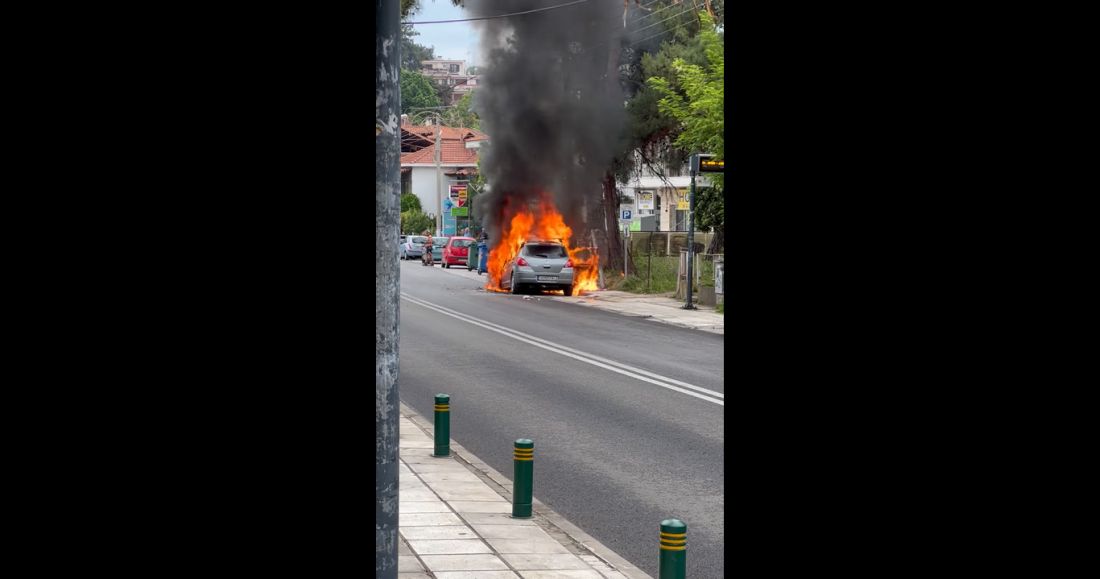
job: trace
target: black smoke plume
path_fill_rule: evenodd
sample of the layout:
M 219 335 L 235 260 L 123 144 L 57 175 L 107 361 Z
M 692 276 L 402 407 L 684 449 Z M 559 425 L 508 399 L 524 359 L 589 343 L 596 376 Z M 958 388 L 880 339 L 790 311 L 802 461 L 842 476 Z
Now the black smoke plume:
M 584 230 L 582 217 L 586 198 L 589 206 L 600 203 L 602 178 L 615 155 L 624 117 L 624 103 L 618 77 L 619 48 L 623 32 L 621 3 L 609 0 L 591 0 L 580 4 L 518 16 L 474 22 L 480 32 L 484 71 L 472 104 L 481 120 L 481 127 L 490 140 L 482 155 L 481 168 L 490 190 L 477 198 L 475 211 L 484 217 L 492 248 L 499 241 L 503 225 L 520 208 L 548 194 L 577 238 Z M 488 16 L 525 11 L 561 4 L 563 0 L 467 0 L 463 6 L 474 16 Z

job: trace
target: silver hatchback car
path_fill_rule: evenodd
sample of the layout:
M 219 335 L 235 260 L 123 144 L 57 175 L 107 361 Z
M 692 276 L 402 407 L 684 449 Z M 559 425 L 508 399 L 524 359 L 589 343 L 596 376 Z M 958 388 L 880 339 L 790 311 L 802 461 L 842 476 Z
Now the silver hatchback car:
M 571 296 L 573 292 L 574 268 L 565 247 L 559 241 L 529 241 L 522 246 L 515 259 L 506 265 L 501 277 L 502 288 L 509 289 L 514 295 L 530 288 L 554 290 L 563 290 L 565 296 Z

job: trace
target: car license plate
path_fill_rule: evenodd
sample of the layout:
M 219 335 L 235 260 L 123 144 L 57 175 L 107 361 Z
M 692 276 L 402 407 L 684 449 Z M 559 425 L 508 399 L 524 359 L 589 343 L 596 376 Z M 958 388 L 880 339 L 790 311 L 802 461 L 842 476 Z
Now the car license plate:
M 537 281 L 555 281 L 559 278 L 557 276 L 553 275 L 545 276 L 547 275 L 539 275 L 541 276 L 537 276 Z

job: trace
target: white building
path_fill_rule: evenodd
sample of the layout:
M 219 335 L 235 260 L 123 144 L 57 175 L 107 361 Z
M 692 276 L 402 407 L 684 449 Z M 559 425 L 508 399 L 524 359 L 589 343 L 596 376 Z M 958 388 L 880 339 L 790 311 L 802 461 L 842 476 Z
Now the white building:
M 689 201 L 690 175 L 687 162 L 680 166 L 659 166 L 664 178 L 651 170 L 643 163 L 640 154 L 635 152 L 635 166 L 637 170 L 628 182 L 620 182 L 616 185 L 622 193 L 634 199 L 634 221 L 643 215 L 657 215 L 657 230 L 662 231 L 686 231 Z M 696 175 L 696 189 L 707 186 L 709 182 L 707 175 Z
M 468 181 L 477 174 L 478 148 L 480 142 L 487 140 L 488 136 L 477 130 L 459 127 L 442 127 L 402 124 L 401 181 L 402 194 L 409 193 L 416 195 L 425 214 L 443 215 L 443 200 L 448 194 L 450 184 L 455 181 Z M 438 175 L 435 157 L 437 128 L 439 132 L 441 156 L 439 167 L 442 175 Z

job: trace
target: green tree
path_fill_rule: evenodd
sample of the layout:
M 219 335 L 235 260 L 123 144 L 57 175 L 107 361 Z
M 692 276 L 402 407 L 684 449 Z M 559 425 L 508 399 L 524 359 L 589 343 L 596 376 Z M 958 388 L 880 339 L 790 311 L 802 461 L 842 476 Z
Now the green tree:
M 418 72 L 405 69 L 401 69 L 400 74 L 401 106 L 402 113 L 408 113 L 412 109 L 422 107 L 435 107 L 440 106 L 439 98 L 429 79 Z
M 724 158 L 724 53 L 722 40 L 716 31 L 712 20 L 706 12 L 701 12 L 700 17 L 704 24 L 699 36 L 707 61 L 706 66 L 690 63 L 680 57 L 673 61 L 672 68 L 682 90 L 675 90 L 666 78 L 652 77 L 646 82 L 662 96 L 658 110 L 680 122 L 681 130 L 675 144 L 686 151 L 715 154 L 719 158 Z M 711 181 L 721 186 L 722 174 L 713 174 Z
M 692 63 L 683 58 L 675 58 L 671 64 L 675 85 L 670 78 L 655 76 L 647 78 L 647 84 L 661 97 L 658 103 L 659 111 L 679 124 L 675 145 L 686 152 L 711 153 L 724 160 L 724 49 L 722 39 L 708 13 L 703 12 L 699 14 L 702 27 L 697 37 L 706 59 L 705 63 Z M 724 222 L 724 174 L 709 173 L 711 187 L 697 192 L 696 203 L 698 223 L 701 228 L 713 230 L 716 234 L 709 251 L 718 252 L 723 244 Z
M 426 214 L 418 210 L 411 210 L 401 212 L 401 220 L 400 229 L 403 234 L 418 234 L 426 230 L 433 230 L 435 226 L 435 221 L 434 216 Z
M 419 44 L 415 42 L 415 38 L 419 33 L 411 26 L 406 25 L 401 27 L 400 54 L 401 68 L 418 72 L 421 68 L 421 62 L 427 60 L 431 60 L 436 57 L 433 47 L 425 46 Z
M 480 124 L 478 115 L 471 109 L 473 92 L 465 94 L 454 106 L 447 109 L 445 115 L 448 126 L 470 128 L 480 130 Z
M 422 211 L 421 203 L 416 195 L 411 193 L 403 193 L 400 199 L 402 213 L 413 210 L 414 211 Z

